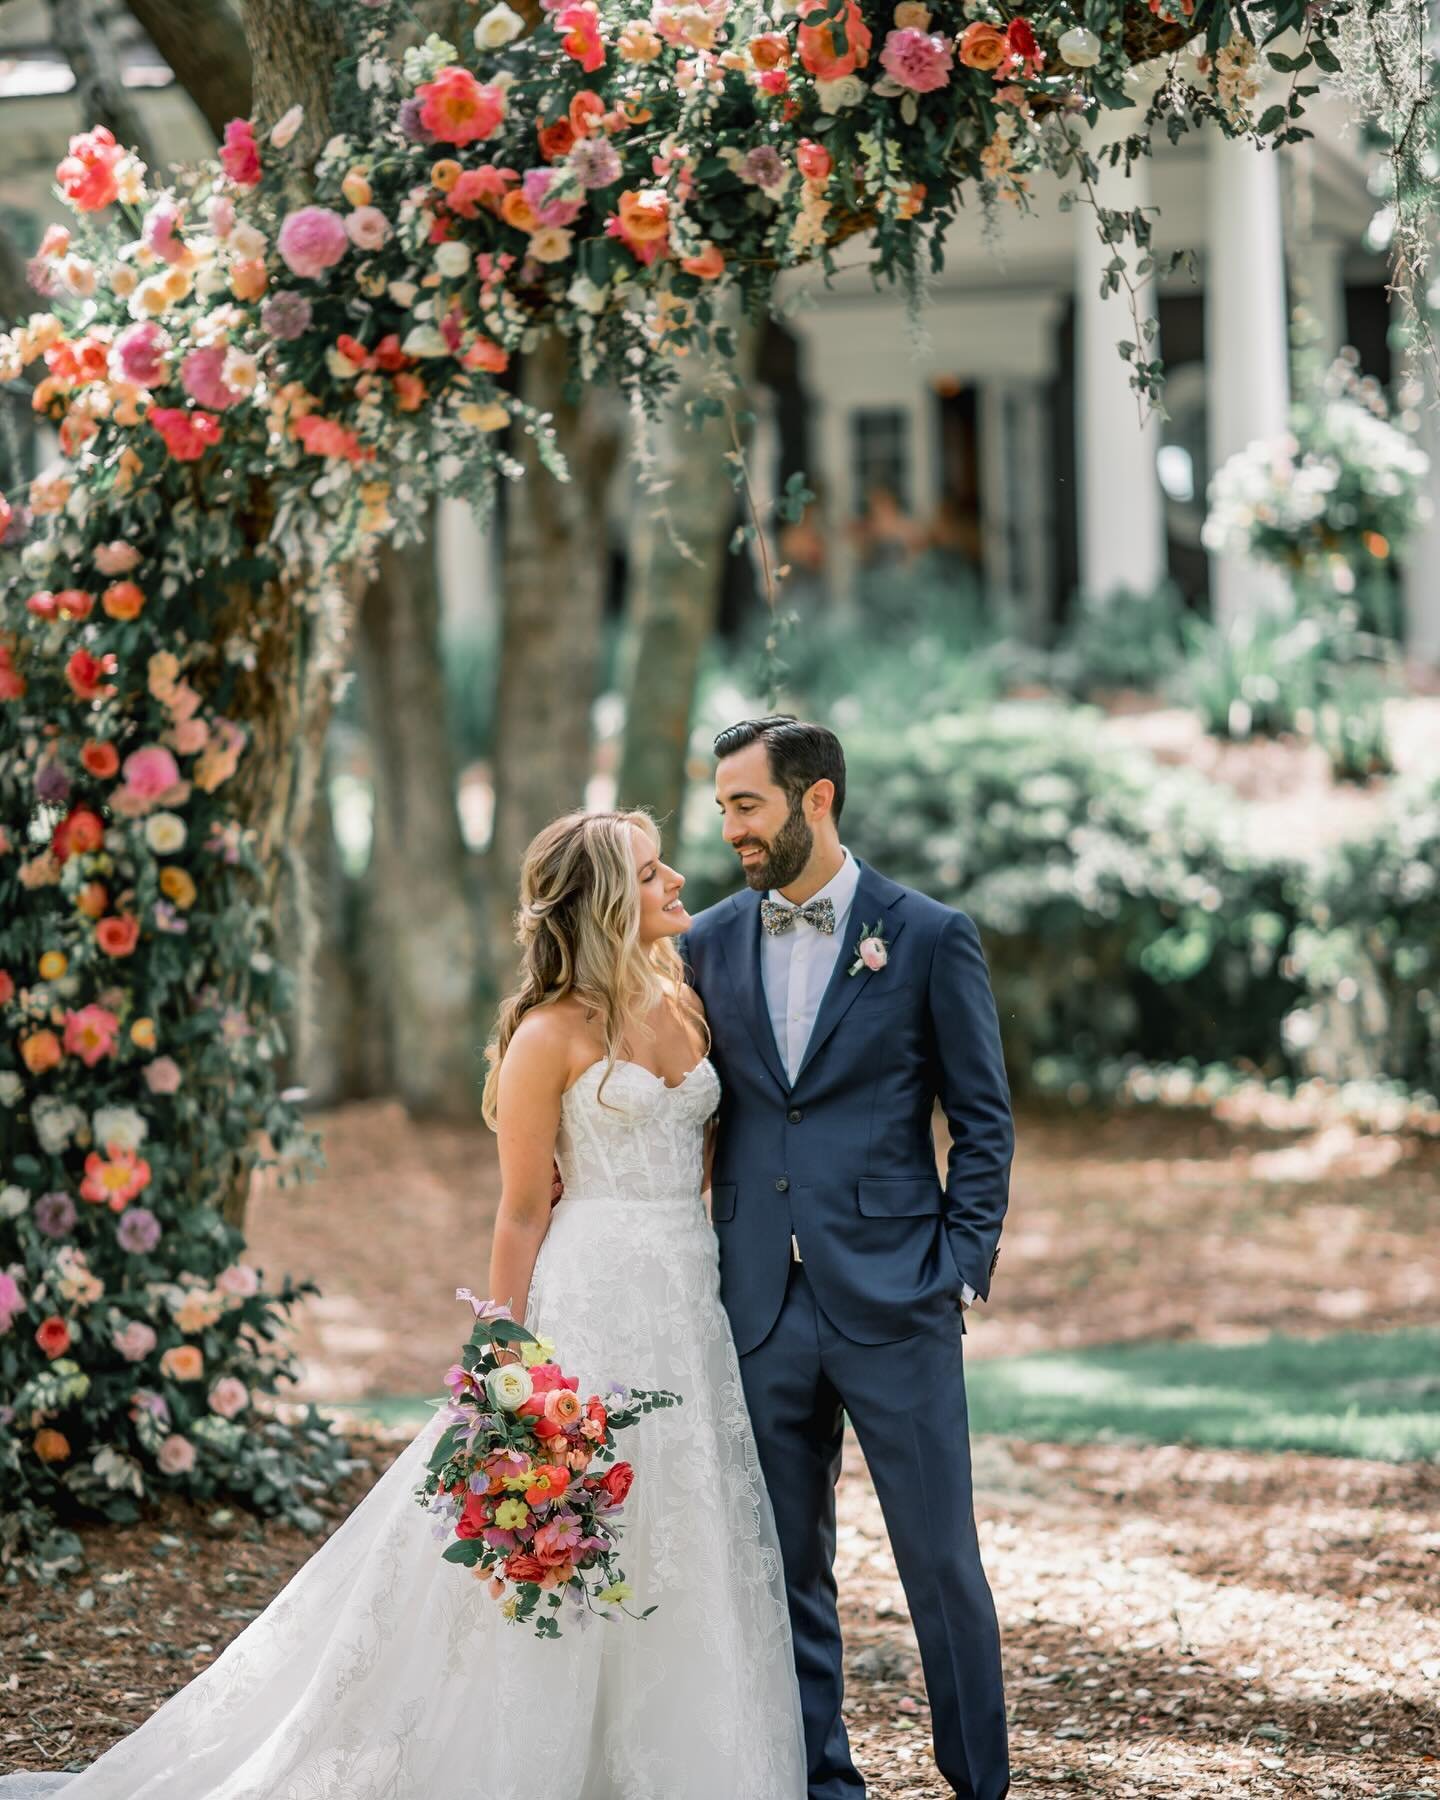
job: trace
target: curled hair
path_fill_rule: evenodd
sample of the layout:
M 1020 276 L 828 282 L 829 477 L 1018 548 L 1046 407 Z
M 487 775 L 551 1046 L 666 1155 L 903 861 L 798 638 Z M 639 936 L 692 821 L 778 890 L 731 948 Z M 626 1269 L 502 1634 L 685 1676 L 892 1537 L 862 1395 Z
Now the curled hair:
M 486 1051 L 489 1068 L 483 1095 L 483 1114 L 493 1129 L 497 1124 L 499 1072 L 507 1049 L 522 1019 L 535 1008 L 575 995 L 601 1023 L 606 1064 L 599 1089 L 601 1096 L 627 1039 L 662 1000 L 679 1004 L 685 981 L 683 964 L 674 942 L 667 938 L 642 948 L 639 937 L 640 897 L 631 830 L 638 827 L 660 852 L 660 835 L 652 817 L 644 811 L 576 812 L 557 819 L 532 840 L 522 862 L 516 937 L 522 952 L 519 984 L 501 1003 L 494 1032 Z

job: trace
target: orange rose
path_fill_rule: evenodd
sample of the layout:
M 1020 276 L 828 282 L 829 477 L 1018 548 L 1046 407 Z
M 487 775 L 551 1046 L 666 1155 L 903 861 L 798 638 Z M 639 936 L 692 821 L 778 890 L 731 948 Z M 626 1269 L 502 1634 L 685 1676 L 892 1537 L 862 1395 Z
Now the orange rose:
M 798 33 L 798 47 L 802 64 L 809 73 L 822 80 L 836 80 L 868 65 L 871 42 L 871 33 L 863 18 L 856 0 L 848 0 L 843 22 L 847 49 L 842 54 L 836 49 L 834 20 L 828 20 L 817 28 L 801 24 Z
M 696 254 L 681 259 L 681 267 L 685 272 L 702 280 L 716 280 L 725 272 L 725 258 L 723 252 L 711 242 Z
M 620 219 L 627 235 L 640 243 L 655 242 L 665 237 L 669 228 L 667 195 L 660 189 L 626 190 L 619 198 Z
M 515 188 L 506 193 L 501 205 L 501 217 L 514 228 L 528 234 L 538 229 L 539 221 L 537 213 L 521 189 Z
M 46 1357 L 52 1360 L 64 1354 L 70 1347 L 72 1340 L 68 1325 L 62 1317 L 52 1314 L 44 1319 L 34 1332 L 35 1341 Z
M 104 590 L 101 599 L 102 609 L 108 617 L 118 621 L 129 621 L 138 617 L 145 603 L 145 595 L 139 586 L 132 581 L 125 580 L 113 583 Z
M 568 117 L 563 117 L 550 125 L 537 128 L 538 145 L 543 158 L 548 162 L 553 162 L 568 154 L 576 139 L 575 129 Z
M 598 133 L 602 128 L 601 124 L 606 112 L 605 103 L 598 94 L 590 90 L 580 90 L 571 99 L 568 112 L 568 122 L 576 138 L 583 138 Z
M 71 1453 L 70 1445 L 64 1434 L 53 1428 L 46 1427 L 38 1431 L 33 1441 L 34 1452 L 44 1463 L 59 1462 L 68 1459 Z
M 959 59 L 965 66 L 984 71 L 992 71 L 999 67 L 1009 53 L 1005 34 L 993 25 L 977 20 L 965 28 L 958 42 Z
M 449 193 L 460 180 L 463 170 L 459 162 L 452 159 L 447 158 L 436 161 L 432 166 L 431 173 L 432 184 L 443 193 Z
M 159 880 L 162 892 L 180 908 L 187 909 L 193 905 L 197 896 L 196 883 L 186 870 L 172 865 L 162 869 Z
M 268 271 L 263 260 L 256 259 L 237 263 L 232 267 L 229 283 L 232 294 L 241 301 L 252 301 L 258 298 L 265 292 L 268 285 Z
M 790 47 L 786 38 L 778 33 L 763 33 L 751 39 L 748 47 L 752 63 L 758 70 L 767 71 L 784 66 L 790 60 Z
M 108 779 L 117 772 L 119 765 L 118 751 L 112 743 L 98 740 L 89 740 L 81 751 L 81 762 L 86 771 L 98 779 Z
M 555 1389 L 545 1396 L 544 1412 L 546 1418 L 563 1427 L 575 1422 L 581 1417 L 581 1404 L 576 1394 L 568 1389 Z
M 28 1071 L 34 1075 L 42 1074 L 58 1065 L 63 1055 L 60 1042 L 55 1032 L 46 1029 L 31 1033 L 20 1040 L 20 1053 Z
M 75 902 L 77 908 L 83 915 L 92 919 L 98 919 L 104 914 L 109 902 L 108 891 L 102 882 L 92 881 L 85 884 L 76 895 Z
M 203 1357 L 199 1348 L 191 1344 L 181 1344 L 166 1350 L 160 1360 L 160 1373 L 178 1382 L 189 1382 L 201 1379 L 204 1371 Z
M 139 921 L 132 915 L 120 914 L 102 918 L 96 928 L 96 940 L 100 948 L 105 954 L 116 957 L 127 956 L 134 952 L 139 938 Z

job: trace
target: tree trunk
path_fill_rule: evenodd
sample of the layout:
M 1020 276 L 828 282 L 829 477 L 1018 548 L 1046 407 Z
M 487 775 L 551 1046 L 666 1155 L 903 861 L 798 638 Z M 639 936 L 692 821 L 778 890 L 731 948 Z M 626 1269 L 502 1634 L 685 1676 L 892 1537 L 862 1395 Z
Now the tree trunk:
M 356 647 L 375 777 L 374 885 L 383 937 L 387 1025 L 392 1083 L 413 1115 L 465 1119 L 477 1114 L 482 1068 L 476 1052 L 485 1034 L 477 1003 L 478 919 L 467 894 L 467 858 L 456 805 L 457 775 L 446 719 L 446 700 L 439 640 L 440 609 L 431 508 L 429 541 L 423 546 L 381 549 L 379 574 L 360 606 Z
M 123 83 L 121 68 L 106 24 L 98 15 L 93 0 L 49 0 L 55 41 L 71 66 L 76 82 L 75 96 L 85 125 L 99 124 L 110 128 L 119 143 L 134 150 L 152 171 L 160 165 L 140 112 Z
M 618 781 L 619 804 L 649 808 L 670 835 L 678 835 L 694 699 L 704 647 L 715 626 L 735 507 L 722 459 L 732 446 L 728 421 L 722 417 L 688 427 L 682 414 L 683 400 L 699 392 L 706 367 L 697 360 L 687 370 L 663 429 L 655 472 L 670 484 L 656 499 L 638 494 L 631 532 L 627 602 L 628 636 L 624 675 L 625 727 Z M 739 369 L 743 376 L 753 363 L 756 335 L 748 330 L 740 345 Z
M 267 128 L 296 103 L 304 107 L 304 119 L 294 141 L 296 166 L 303 166 L 316 156 L 330 136 L 331 83 L 335 64 L 347 53 L 342 10 L 313 0 L 242 0 L 242 19 L 252 61 L 253 113 L 258 130 Z
M 250 55 L 240 21 L 226 0 L 127 0 L 127 7 L 199 109 L 218 140 L 227 121 L 250 114 L 252 81 Z
M 41 298 L 30 285 L 26 273 L 26 258 L 20 246 L 6 228 L 0 223 L 0 323 L 17 324 L 44 306 Z
M 523 852 L 536 831 L 553 817 L 583 804 L 591 762 L 591 714 L 598 678 L 608 565 L 603 498 L 620 450 L 621 430 L 603 395 L 589 395 L 576 407 L 561 399 L 568 364 L 565 340 L 551 331 L 520 366 L 520 393 L 526 403 L 554 414 L 559 443 L 568 460 L 571 479 L 562 484 L 541 467 L 532 437 L 522 439 L 523 480 L 507 489 L 503 550 L 503 615 L 495 737 L 495 819 L 490 856 L 493 915 L 503 941 Z

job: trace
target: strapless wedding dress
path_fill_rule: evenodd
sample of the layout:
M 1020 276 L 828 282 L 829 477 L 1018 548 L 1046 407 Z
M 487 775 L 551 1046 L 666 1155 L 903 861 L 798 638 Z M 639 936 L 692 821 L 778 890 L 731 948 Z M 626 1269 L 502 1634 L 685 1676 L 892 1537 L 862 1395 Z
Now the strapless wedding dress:
M 442 1559 L 433 1521 L 411 1496 L 443 1426 L 438 1415 L 419 1432 L 350 1516 L 213 1664 L 83 1772 L 0 1778 L 0 1800 L 64 1790 L 68 1800 L 514 1800 L 805 1800 L 805 1755 L 779 1552 L 727 1320 L 720 1303 L 716 1244 L 701 1201 L 702 1134 L 720 1096 L 717 1073 L 703 1060 L 674 1088 L 633 1062 L 589 1069 L 564 1096 L 557 1155 L 565 1185 L 536 1264 L 525 1316 L 587 1393 L 615 1382 L 679 1392 L 683 1406 L 647 1416 L 620 1441 L 636 1471 L 621 1552 L 637 1611 L 656 1606 L 648 1620 L 589 1618 L 566 1607 L 558 1642 L 503 1621 L 483 1582 Z

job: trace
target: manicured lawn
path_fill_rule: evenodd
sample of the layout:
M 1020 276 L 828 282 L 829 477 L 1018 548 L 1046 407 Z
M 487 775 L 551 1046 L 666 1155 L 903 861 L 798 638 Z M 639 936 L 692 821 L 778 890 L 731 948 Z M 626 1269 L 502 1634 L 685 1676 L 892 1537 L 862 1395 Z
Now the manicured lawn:
M 1440 1460 L 1440 1331 L 1413 1329 L 1376 1333 L 1342 1333 L 1313 1339 L 1275 1334 L 1262 1341 L 1222 1345 L 1200 1342 L 1123 1344 L 973 1362 L 967 1371 L 972 1427 L 978 1431 L 1049 1441 L 1129 1441 L 1267 1450 L 1297 1450 L 1391 1461 Z

